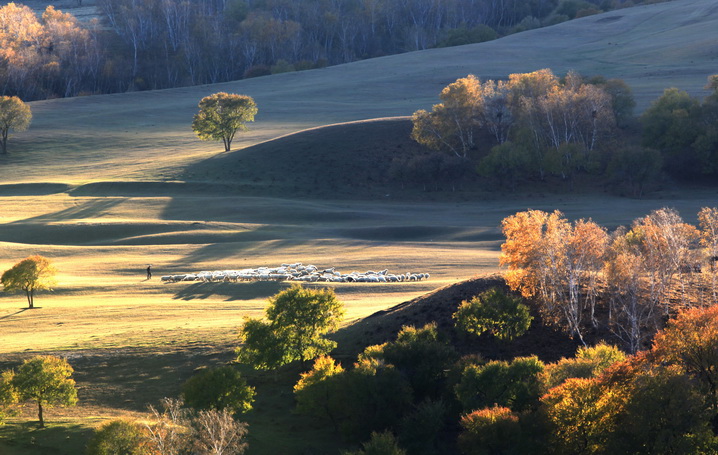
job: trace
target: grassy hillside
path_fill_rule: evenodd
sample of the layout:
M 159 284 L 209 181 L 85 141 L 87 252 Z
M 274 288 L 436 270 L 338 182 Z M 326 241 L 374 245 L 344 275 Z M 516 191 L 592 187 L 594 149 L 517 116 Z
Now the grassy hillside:
M 718 12 L 711 0 L 680 0 L 621 10 L 509 36 L 495 41 L 459 47 L 428 50 L 304 72 L 289 73 L 210 86 L 32 102 L 34 117 L 32 128 L 10 142 L 11 156 L 2 159 L 3 180 L 7 182 L 43 182 L 82 183 L 99 180 L 174 180 L 184 166 L 217 153 L 222 147 L 197 141 L 189 126 L 200 97 L 220 90 L 249 94 L 257 100 L 259 111 L 253 130 L 237 139 L 233 147 L 238 149 L 306 128 L 342 122 L 383 117 L 409 115 L 418 108 L 427 108 L 436 102 L 439 90 L 448 83 L 469 73 L 485 78 L 502 78 L 513 72 L 525 72 L 548 67 L 558 74 L 574 69 L 586 75 L 597 74 L 625 79 L 633 88 L 640 109 L 644 108 L 667 87 L 675 86 L 700 95 L 708 75 L 714 73 L 718 56 L 714 30 L 718 28 Z
M 402 182 L 394 174 L 396 166 L 403 165 L 411 158 L 425 152 L 410 136 L 412 125 L 410 119 L 403 117 L 345 123 L 309 129 L 268 141 L 234 152 L 221 154 L 188 167 L 183 177 L 187 180 L 199 180 L 232 184 L 239 193 L 246 194 L 293 198 L 319 197 L 326 199 L 350 199 L 391 200 L 415 199 L 416 187 L 405 188 Z
M 707 76 L 716 72 L 718 8 L 709 0 L 681 0 L 590 17 L 481 44 L 413 53 L 305 72 L 291 73 L 212 86 L 33 102 L 34 121 L 29 131 L 10 137 L 9 154 L 0 158 L 0 271 L 31 254 L 46 254 L 59 269 L 55 291 L 37 296 L 37 310 L 26 310 L 23 295 L 0 294 L 0 361 L 9 366 L 36 352 L 60 352 L 77 365 L 81 407 L 66 414 L 67 428 L 78 425 L 78 435 L 108 416 L 140 412 L 145 402 L 171 392 L 197 366 L 229 360 L 243 316 L 261 316 L 267 299 L 285 286 L 277 283 L 180 283 L 167 285 L 145 280 L 144 269 L 150 263 L 158 274 L 277 265 L 296 261 L 347 270 L 429 271 L 432 280 L 391 285 L 347 282 L 334 288 L 347 307 L 347 326 L 372 314 L 479 275 L 497 272 L 501 218 L 527 208 L 564 211 L 569 218 L 589 217 L 611 228 L 663 206 L 675 207 L 691 222 L 700 207 L 716 205 L 716 190 L 667 189 L 641 201 L 596 194 L 551 196 L 538 191 L 465 200 L 440 200 L 434 194 L 412 193 L 411 201 L 381 185 L 389 157 L 413 153 L 406 119 L 366 120 L 410 115 L 415 109 L 431 107 L 443 85 L 469 73 L 495 78 L 550 66 L 558 74 L 570 69 L 624 79 L 632 86 L 641 109 L 670 85 L 699 94 Z M 222 145 L 197 141 L 189 127 L 199 98 L 220 90 L 250 94 L 261 109 L 251 131 L 235 139 L 235 151 L 220 154 Z M 291 409 L 291 395 L 255 421 L 250 453 L 294 453 L 271 445 L 297 439 L 284 415 Z M 391 310 L 391 330 L 375 332 L 384 336 L 415 315 Z M 362 338 L 370 326 L 361 324 L 346 332 L 348 340 Z M 285 439 L 271 437 L 275 428 L 288 428 Z M 149 360 L 130 369 L 126 365 L 144 358 Z M 19 427 L 3 428 L 5 438 Z M 174 385 L 163 390 L 162 380 Z

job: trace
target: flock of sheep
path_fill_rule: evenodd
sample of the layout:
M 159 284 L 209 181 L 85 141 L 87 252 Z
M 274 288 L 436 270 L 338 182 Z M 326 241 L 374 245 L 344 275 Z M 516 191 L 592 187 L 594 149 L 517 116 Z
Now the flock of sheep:
M 386 270 L 379 271 L 353 272 L 344 275 L 333 268 L 321 269 L 313 265 L 304 266 L 300 263 L 293 264 L 283 264 L 279 267 L 261 267 L 254 269 L 231 270 L 221 271 L 204 271 L 190 274 L 168 275 L 161 277 L 161 281 L 169 283 L 183 281 L 217 282 L 260 281 L 287 281 L 310 282 L 366 282 L 377 283 L 411 281 L 417 281 L 430 278 L 428 273 L 412 273 L 396 274 L 390 273 Z

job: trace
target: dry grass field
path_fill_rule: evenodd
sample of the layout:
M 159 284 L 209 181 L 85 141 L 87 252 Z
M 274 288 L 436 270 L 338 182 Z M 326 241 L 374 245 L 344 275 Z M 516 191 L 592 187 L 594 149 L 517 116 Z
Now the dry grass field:
M 718 72 L 718 7 L 713 0 L 681 0 L 598 15 L 481 44 L 387 57 L 317 70 L 291 73 L 210 86 L 31 102 L 34 117 L 30 130 L 10 138 L 8 156 L 0 159 L 0 271 L 32 253 L 50 257 L 59 270 L 55 291 L 38 295 L 35 310 L 26 310 L 24 296 L 0 294 L 0 364 L 11 365 L 34 352 L 62 352 L 76 365 L 81 407 L 63 414 L 66 426 L 79 425 L 77 435 L 107 416 L 143 411 L 145 404 L 175 393 L 179 384 L 198 366 L 230 360 L 237 327 L 245 316 L 261 316 L 267 299 L 286 285 L 275 283 L 159 283 L 162 274 L 276 265 L 298 261 L 345 270 L 427 271 L 433 275 L 429 281 L 379 285 L 360 283 L 335 285 L 336 292 L 347 307 L 347 324 L 445 285 L 498 270 L 501 218 L 527 208 L 564 211 L 569 218 L 589 217 L 612 228 L 663 206 L 675 207 L 690 222 L 701 207 L 718 205 L 716 189 L 666 188 L 639 201 L 597 193 L 556 195 L 534 191 L 466 197 L 431 194 L 408 197 L 363 189 L 360 197 L 352 197 L 352 164 L 371 152 L 371 138 L 361 139 L 361 123 L 316 129 L 324 125 L 410 115 L 415 109 L 431 107 L 443 86 L 470 73 L 489 79 L 549 67 L 559 74 L 573 68 L 583 74 L 623 78 L 632 87 L 640 110 L 672 85 L 700 96 L 707 76 Z M 197 141 L 189 127 L 199 99 L 218 90 L 253 95 L 260 109 L 255 124 L 235 140 L 232 153 L 220 153 L 222 145 Z M 282 413 L 288 412 L 287 399 L 275 411 L 253 415 L 249 453 L 292 453 L 292 429 L 283 427 Z M 146 282 L 143 269 L 153 263 L 155 278 Z M 374 166 L 388 166 L 388 159 L 373 158 Z M 317 176 L 305 182 L 300 176 L 312 171 Z M 281 427 L 286 437 L 267 436 Z M 73 453 L 18 451 L 6 453 Z

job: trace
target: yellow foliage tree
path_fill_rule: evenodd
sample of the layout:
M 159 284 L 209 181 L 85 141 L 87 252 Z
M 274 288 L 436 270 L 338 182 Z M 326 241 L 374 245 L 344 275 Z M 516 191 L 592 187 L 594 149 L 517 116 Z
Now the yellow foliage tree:
M 7 141 L 10 130 L 18 132 L 26 130 L 29 126 L 32 118 L 31 108 L 16 96 L 0 96 L 0 151 L 3 155 L 7 153 Z
M 56 270 L 47 258 L 39 255 L 32 255 L 16 264 L 10 269 L 4 272 L 0 279 L 6 291 L 12 291 L 19 290 L 24 291 L 27 297 L 29 308 L 34 308 L 34 294 L 36 290 L 50 289 L 54 282 L 54 277 Z

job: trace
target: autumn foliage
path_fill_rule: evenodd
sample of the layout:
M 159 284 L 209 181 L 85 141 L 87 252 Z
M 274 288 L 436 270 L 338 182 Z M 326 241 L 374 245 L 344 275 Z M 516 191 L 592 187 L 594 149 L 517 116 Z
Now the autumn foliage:
M 487 176 L 497 173 L 502 177 L 520 174 L 543 176 L 550 173 L 569 180 L 576 172 L 591 168 L 592 156 L 617 130 L 616 117 L 622 115 L 616 107 L 616 94 L 609 89 L 607 80 L 604 84 L 586 82 L 578 73 L 570 72 L 561 80 L 548 68 L 528 73 L 510 74 L 507 81 L 487 80 L 483 82 L 473 75 L 458 79 L 444 88 L 439 96 L 441 102 L 433 106 L 431 111 L 419 110 L 413 114 L 412 139 L 432 149 L 444 151 L 464 159 L 473 159 L 479 163 L 479 172 Z
M 610 330 L 632 353 L 641 349 L 669 315 L 681 308 L 704 305 L 715 301 L 717 279 L 713 260 L 717 236 L 715 209 L 704 208 L 699 215 L 701 229 L 684 222 L 675 210 L 663 208 L 635 220 L 630 229 L 620 228 L 610 235 L 592 220 L 578 220 L 572 223 L 558 210 L 551 213 L 535 210 L 521 212 L 503 219 L 502 230 L 507 240 L 502 244 L 501 265 L 508 267 L 504 277 L 510 288 L 533 300 L 546 320 L 560 327 L 581 341 L 589 328 L 604 328 Z

